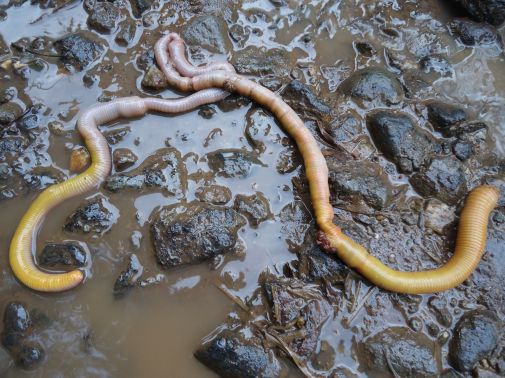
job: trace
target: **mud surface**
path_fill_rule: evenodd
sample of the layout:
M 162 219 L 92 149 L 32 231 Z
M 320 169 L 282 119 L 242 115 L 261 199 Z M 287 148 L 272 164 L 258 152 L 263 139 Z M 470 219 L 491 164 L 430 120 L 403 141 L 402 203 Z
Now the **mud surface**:
M 434 268 L 451 257 L 458 216 L 467 192 L 480 183 L 493 183 L 505 191 L 505 66 L 503 51 L 505 8 L 503 0 L 469 1 L 433 0 L 419 1 L 201 0 L 34 1 L 12 0 L 0 2 L 0 209 L 0 311 L 2 315 L 0 366 L 1 377 L 50 376 L 108 377 L 137 376 L 210 377 L 214 376 L 429 377 L 505 376 L 505 293 L 502 282 L 505 275 L 505 194 L 492 214 L 485 256 L 472 277 L 454 290 L 432 295 L 400 296 L 374 287 L 317 247 L 315 229 L 304 170 L 294 144 L 267 111 L 236 95 L 185 114 L 173 116 L 155 115 L 102 126 L 115 160 L 111 176 L 97 192 L 71 200 L 51 212 L 37 240 L 38 262 L 49 270 L 82 267 L 90 273 L 84 285 L 66 293 L 47 295 L 31 292 L 16 281 L 8 265 L 8 245 L 21 216 L 40 191 L 75 174 L 69 157 L 84 145 L 74 127 L 79 113 L 94 103 L 129 95 L 176 97 L 154 64 L 152 47 L 162 32 L 177 31 L 186 38 L 192 63 L 228 60 L 241 72 L 281 95 L 302 117 L 327 156 L 336 224 L 388 265 L 405 271 Z

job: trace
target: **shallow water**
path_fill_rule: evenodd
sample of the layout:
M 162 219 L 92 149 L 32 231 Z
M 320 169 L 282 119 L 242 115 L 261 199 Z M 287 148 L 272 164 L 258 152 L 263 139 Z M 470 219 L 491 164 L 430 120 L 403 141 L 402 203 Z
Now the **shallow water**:
M 219 287 L 243 299 L 250 297 L 257 288 L 260 273 L 266 271 L 282 274 L 284 265 L 298 258 L 288 247 L 278 215 L 282 208 L 301 197 L 292 180 L 303 172 L 301 166 L 289 174 L 279 174 L 275 168 L 287 137 L 272 118 L 251 103 L 230 111 L 224 111 L 213 105 L 215 113 L 210 120 L 200 117 L 198 110 L 175 116 L 148 115 L 143 118 L 101 126 L 104 131 L 129 126 L 132 131 L 112 148 L 129 148 L 139 157 L 135 168 L 158 149 L 170 144 L 181 152 L 190 176 L 188 187 L 182 196 L 170 196 L 155 190 L 130 191 L 113 194 L 104 189 L 66 202 L 51 213 L 37 238 L 37 251 L 50 241 L 77 240 L 86 244 L 92 258 L 89 277 L 84 285 L 67 293 L 48 295 L 31 292 L 16 281 L 8 265 L 7 253 L 10 240 L 20 218 L 39 191 L 33 191 L 1 202 L 0 237 L 0 309 L 13 300 L 23 302 L 47 315 L 52 322 L 34 336 L 45 348 L 46 360 L 34 371 L 25 371 L 16 366 L 4 350 L 0 350 L 0 375 L 7 377 L 89 377 L 136 376 L 211 377 L 216 375 L 192 357 L 201 339 L 226 320 L 229 314 L 241 311 Z M 424 52 L 446 55 L 454 70 L 454 77 L 437 79 L 428 89 L 414 92 L 410 101 L 393 106 L 412 114 L 427 130 L 426 120 L 417 115 L 414 103 L 436 98 L 464 104 L 475 117 L 489 125 L 488 147 L 501 159 L 505 154 L 505 61 L 503 53 L 484 49 L 464 48 L 449 34 L 445 25 L 452 17 L 448 9 L 431 0 L 418 5 L 410 1 L 285 1 L 285 5 L 276 8 L 269 0 L 243 1 L 223 8 L 228 27 L 238 24 L 251 32 L 245 42 L 233 42 L 233 48 L 225 54 L 213 54 L 203 50 L 192 50 L 194 62 L 230 59 L 247 46 L 285 49 L 290 53 L 291 77 L 306 82 L 319 97 L 338 110 L 353 109 L 363 117 L 370 109 L 338 95 L 335 87 L 354 70 L 368 66 L 385 66 L 384 47 L 404 52 L 415 61 Z M 68 169 L 70 150 L 81 141 L 74 128 L 79 113 L 102 98 L 153 94 L 141 88 L 142 72 L 135 63 L 141 53 L 151 48 L 162 31 L 182 31 L 195 14 L 187 2 L 163 2 L 138 22 L 136 35 L 128 48 L 118 46 L 113 35 L 98 34 L 109 46 L 104 56 L 85 72 L 69 72 L 58 64 L 58 58 L 40 57 L 47 62 L 40 72 L 32 70 L 26 80 L 2 71 L 1 85 L 17 86 L 19 99 L 27 105 L 42 103 L 47 108 L 35 133 L 40 149 L 28 153 L 20 162 L 27 171 L 36 166 L 51 167 L 70 177 Z M 276 217 L 263 223 L 256 229 L 246 226 L 238 233 L 246 248 L 243 254 L 228 254 L 218 264 L 202 263 L 194 266 L 165 270 L 157 264 L 150 238 L 149 217 L 159 207 L 195 199 L 195 189 L 212 183 L 231 188 L 233 196 L 261 191 L 269 199 L 271 210 Z M 366 376 L 366 370 L 357 360 L 356 344 L 366 336 L 389 325 L 406 325 L 406 318 L 391 296 L 353 276 L 352 302 L 361 304 L 357 308 L 342 298 L 335 319 L 324 326 L 321 338 L 335 350 L 336 356 L 330 367 L 346 366 L 361 376 Z M 55 11 L 25 2 L 19 6 L 6 7 L 6 18 L 0 22 L 0 33 L 8 45 L 22 38 L 45 37 L 57 39 L 71 31 L 86 29 L 87 14 L 79 1 Z M 204 178 L 209 170 L 204 154 L 223 148 L 253 149 L 244 134 L 251 112 L 257 125 L 262 120 L 272 125 L 260 159 L 266 166 L 254 166 L 251 175 L 244 179 Z M 66 233 L 61 229 L 66 218 L 87 199 L 103 195 L 117 211 L 111 230 L 100 237 Z M 130 253 L 135 253 L 144 267 L 143 278 L 161 275 L 159 283 L 143 288 L 134 288 L 125 298 L 115 299 L 112 294 L 113 282 L 126 267 Z M 481 280 L 496 286 L 494 267 L 504 263 L 503 249 L 505 245 L 496 226 L 489 249 L 492 253 L 477 274 L 475 286 Z M 400 236 L 387 238 L 400 268 L 432 267 L 434 262 L 425 256 L 409 260 L 422 246 L 419 241 L 407 252 Z M 369 58 L 358 55 L 351 44 L 357 40 L 367 40 L 378 53 Z M 478 306 L 479 291 L 470 296 L 462 289 L 446 296 Z M 61 120 L 69 133 L 65 136 L 51 135 L 46 126 L 51 120 Z M 437 245 L 438 257 L 444 259 L 450 243 L 435 235 L 431 240 Z M 99 77 L 98 83 L 90 87 L 83 86 L 83 77 L 88 70 Z M 379 31 L 385 24 L 401 31 L 401 37 L 394 39 Z M 430 319 L 426 296 L 422 296 L 420 311 L 422 320 Z M 388 170 L 392 181 L 405 182 L 403 175 Z M 392 253 L 384 247 L 376 252 L 383 259 Z M 387 167 L 388 163 L 375 151 L 370 155 Z M 502 312 L 505 305 L 497 300 L 490 305 Z M 209 134 L 216 129 L 222 130 L 205 146 Z M 180 95 L 167 89 L 162 97 L 175 97 Z M 291 376 L 302 375 L 292 364 Z M 141 241 L 138 246 L 131 240 L 139 236 Z M 462 314 L 452 308 L 455 318 Z M 417 196 L 410 187 L 408 195 Z

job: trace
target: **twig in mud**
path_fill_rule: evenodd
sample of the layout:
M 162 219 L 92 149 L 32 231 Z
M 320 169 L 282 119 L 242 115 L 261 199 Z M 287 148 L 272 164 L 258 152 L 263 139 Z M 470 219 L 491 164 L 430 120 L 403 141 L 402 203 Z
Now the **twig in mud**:
M 249 314 L 253 313 L 252 312 L 248 306 L 243 302 L 241 298 L 237 296 L 232 294 L 228 289 L 218 284 L 213 284 L 220 290 L 230 299 L 236 304 L 243 310 Z
M 265 335 L 267 338 L 269 337 L 274 339 L 276 343 L 278 343 L 282 350 L 284 350 L 290 357 L 295 364 L 304 375 L 308 378 L 319 378 L 311 372 L 306 365 L 289 347 L 281 338 L 274 334 L 265 331 Z
M 376 286 L 372 286 L 374 287 L 370 287 L 368 291 L 365 295 L 363 299 L 356 307 L 355 311 L 352 312 L 347 320 L 347 325 L 349 326 L 351 325 L 353 321 L 360 312 L 360 311 L 364 306 L 370 297 L 376 292 L 377 288 Z
M 33 25 L 37 23 L 43 19 L 44 18 L 48 16 L 54 15 L 56 13 L 60 10 L 73 3 L 79 3 L 82 1 L 80 0 L 68 0 L 68 1 L 62 4 L 61 4 L 55 8 L 50 12 L 47 12 L 41 15 L 37 18 L 29 23 L 31 25 Z

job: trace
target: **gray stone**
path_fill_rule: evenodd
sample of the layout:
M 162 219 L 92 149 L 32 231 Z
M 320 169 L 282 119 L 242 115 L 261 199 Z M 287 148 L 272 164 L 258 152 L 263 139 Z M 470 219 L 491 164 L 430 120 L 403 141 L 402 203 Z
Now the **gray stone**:
M 212 185 L 204 187 L 200 187 L 195 191 L 195 195 L 200 201 L 209 203 L 217 205 L 223 205 L 227 203 L 231 200 L 232 196 L 231 190 L 227 187 L 216 185 Z
M 376 101 L 387 104 L 398 104 L 403 98 L 404 92 L 400 82 L 391 72 L 378 68 L 366 68 L 355 72 L 348 78 L 341 83 L 338 89 L 341 93 L 361 100 L 372 101 Z
M 283 90 L 281 95 L 286 102 L 299 114 L 303 113 L 311 115 L 323 121 L 328 121 L 332 111 L 330 107 L 321 100 L 311 91 L 309 87 L 297 80 L 292 80 Z
M 425 169 L 411 177 L 410 181 L 415 190 L 424 197 L 436 198 L 450 205 L 454 205 L 464 198 L 467 190 L 466 180 L 463 168 L 459 160 L 451 156 L 433 160 L 431 164 Z
M 488 24 L 475 22 L 465 19 L 456 19 L 450 23 L 449 27 L 453 35 L 463 44 L 467 46 L 496 47 L 502 49 L 503 47 L 501 36 L 494 27 Z
M 457 369 L 461 371 L 468 371 L 472 369 L 475 364 L 483 358 L 489 355 L 492 350 L 494 349 L 498 342 L 500 331 L 497 317 L 493 312 L 485 310 L 475 310 L 467 313 L 459 320 L 454 331 L 452 340 L 449 345 L 449 356 L 451 364 Z
M 55 42 L 55 46 L 61 55 L 61 59 L 65 64 L 69 64 L 79 70 L 84 69 L 101 56 L 104 50 L 104 47 L 87 36 L 87 33 L 83 32 L 82 33 L 70 34 Z
M 87 258 L 86 253 L 82 247 L 75 243 L 52 243 L 45 245 L 41 253 L 38 257 L 37 260 L 40 265 L 46 267 L 62 266 L 81 267 L 85 267 Z
M 458 0 L 461 5 L 476 19 L 480 21 L 486 22 L 490 24 L 498 27 L 505 22 L 505 0 Z
M 250 46 L 242 50 L 235 52 L 233 56 L 232 62 L 238 73 L 243 74 L 257 76 L 263 76 L 272 75 L 278 77 L 284 77 L 290 74 L 291 67 L 291 63 L 288 52 L 285 50 L 277 48 L 266 50 L 260 49 L 254 46 Z
M 333 159 L 327 159 L 329 174 L 329 181 L 331 197 L 331 201 L 333 205 L 350 204 L 354 206 L 359 206 L 363 204 L 377 210 L 387 208 L 392 203 L 394 190 L 387 176 L 379 165 L 366 161 L 354 161 L 340 162 Z
M 249 196 L 243 195 L 236 195 L 234 203 L 234 209 L 238 212 L 246 216 L 252 226 L 257 227 L 258 225 L 272 216 L 268 199 L 262 194 L 262 193 L 258 192 L 254 194 Z
M 380 110 L 370 114 L 367 118 L 367 125 L 371 136 L 378 149 L 389 159 L 393 161 L 401 172 L 408 173 L 419 170 L 423 166 L 429 162 L 433 154 L 439 147 L 436 142 L 430 134 L 414 124 L 414 121 L 406 114 L 384 110 Z
M 163 72 L 154 65 L 150 65 L 142 80 L 141 85 L 145 88 L 155 90 L 162 90 L 168 88 L 169 84 Z
M 94 6 L 88 18 L 88 24 L 91 28 L 96 30 L 100 32 L 109 33 L 115 28 L 120 15 L 119 10 L 113 3 L 106 1 L 103 2 L 95 2 Z
M 23 110 L 20 105 L 14 102 L 8 102 L 0 105 L 0 125 L 6 126 L 12 123 L 19 118 L 23 114 Z
M 212 338 L 207 337 L 207 341 L 195 352 L 195 357 L 205 365 L 223 377 L 233 377 L 254 378 L 259 377 L 272 378 L 280 376 L 281 366 L 272 349 L 263 347 L 261 340 L 256 337 L 248 337 L 244 336 L 252 333 L 251 329 L 236 328 L 232 330 L 220 327 L 217 334 L 212 335 Z
M 101 235 L 110 230 L 110 229 L 115 221 L 115 215 L 112 209 L 112 206 L 106 202 L 105 198 L 99 197 L 78 208 L 73 214 L 69 216 L 65 225 L 64 224 L 64 229 L 69 232 L 95 233 Z
M 440 351 L 428 337 L 422 333 L 416 333 L 407 328 L 397 327 L 393 327 L 387 329 L 367 338 L 360 343 L 358 347 L 361 353 L 357 355 L 361 362 L 367 369 L 367 374 L 371 375 L 380 374 L 384 372 L 393 370 L 397 376 L 406 378 L 413 377 L 438 377 L 440 371 L 441 363 Z
M 182 34 L 182 36 L 186 43 L 191 46 L 199 46 L 214 52 L 224 53 L 229 50 L 230 44 L 228 36 L 226 23 L 222 17 L 217 14 L 210 14 L 208 15 L 200 16 L 190 20 Z
M 221 149 L 207 154 L 208 165 L 217 175 L 228 178 L 236 177 L 241 178 L 249 176 L 254 164 L 255 165 L 265 166 L 257 157 L 255 153 L 239 149 Z
M 233 209 L 199 202 L 192 202 L 188 204 L 179 204 L 166 207 L 156 214 L 151 223 L 151 234 L 156 255 L 159 263 L 166 268 L 197 263 L 234 250 L 238 237 L 238 230 L 246 224 L 245 219 Z

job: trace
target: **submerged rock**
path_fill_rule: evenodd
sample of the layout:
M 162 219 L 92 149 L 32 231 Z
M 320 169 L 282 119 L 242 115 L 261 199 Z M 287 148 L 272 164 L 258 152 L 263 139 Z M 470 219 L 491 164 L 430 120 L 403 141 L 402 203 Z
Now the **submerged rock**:
M 206 202 L 217 205 L 223 205 L 227 203 L 231 200 L 232 196 L 231 190 L 227 187 L 216 185 L 209 185 L 211 186 L 200 187 L 195 191 L 195 195 L 201 202 Z
M 37 260 L 40 265 L 46 267 L 62 266 L 83 267 L 86 265 L 86 260 L 87 258 L 86 253 L 82 247 L 75 243 L 51 243 L 46 245 L 45 245 L 41 253 L 38 257 Z
M 236 195 L 234 203 L 234 209 L 238 212 L 246 216 L 252 226 L 257 227 L 258 225 L 272 216 L 268 199 L 262 194 L 262 193 L 258 192 L 254 194 L 249 196 L 243 195 Z
M 260 76 L 272 75 L 278 77 L 285 77 L 289 74 L 291 67 L 289 53 L 285 50 L 276 48 L 267 50 L 261 49 L 254 46 L 249 46 L 242 50 L 235 52 L 232 61 L 233 66 L 235 67 L 238 73 L 247 75 Z
M 281 94 L 283 99 L 299 114 L 303 113 L 311 115 L 323 121 L 329 121 L 332 112 L 330 107 L 321 100 L 311 91 L 309 87 L 297 80 L 293 80 L 284 88 Z
M 199 46 L 214 52 L 223 53 L 229 50 L 230 44 L 228 36 L 226 21 L 216 13 L 216 14 L 203 15 L 190 20 L 182 34 L 185 43 L 191 46 Z
M 438 145 L 430 134 L 414 124 L 414 122 L 408 115 L 384 110 L 371 113 L 367 118 L 367 126 L 375 144 L 380 151 L 389 159 L 393 161 L 401 172 L 410 173 L 419 169 L 430 161 L 433 153 L 439 149 Z
M 362 119 L 357 114 L 351 113 L 347 113 L 338 116 L 329 123 L 323 125 L 319 125 L 321 133 L 326 141 L 334 145 L 340 145 L 338 144 L 349 142 L 363 133 Z
M 165 89 L 169 87 L 168 81 L 163 73 L 156 65 L 152 64 L 148 69 L 144 76 L 142 80 L 141 85 L 145 88 L 153 90 L 161 90 Z
M 281 229 L 281 237 L 286 239 L 286 241 L 290 246 L 295 247 L 302 245 L 305 235 L 309 228 L 313 219 L 311 213 L 303 202 L 298 200 L 284 206 L 279 214 L 279 218 L 282 224 Z
M 188 204 L 179 204 L 166 207 L 156 214 L 151 223 L 151 235 L 158 262 L 164 267 L 168 268 L 183 265 L 197 263 L 234 250 L 238 239 L 238 230 L 246 224 L 245 219 L 234 210 L 227 207 L 217 206 L 199 202 L 192 202 Z
M 454 136 L 453 129 L 463 122 L 467 120 L 467 116 L 466 112 L 463 108 L 450 104 L 439 102 L 430 102 L 427 106 L 428 114 L 428 118 L 435 130 L 441 132 L 446 137 Z
M 104 47 L 100 44 L 87 37 L 87 33 L 77 33 L 68 35 L 57 41 L 54 44 L 61 56 L 61 60 L 66 64 L 68 64 L 74 67 L 78 70 L 84 69 L 100 57 L 104 50 Z
M 15 102 L 7 102 L 0 105 L 0 127 L 9 125 L 18 119 L 23 114 L 23 110 L 19 104 Z
M 27 340 L 32 332 L 33 323 L 30 315 L 25 305 L 19 302 L 9 302 L 5 308 L 3 322 L 4 327 L 0 337 L 2 344 L 20 367 L 27 370 L 33 369 L 39 365 L 43 361 L 45 354 L 44 349 L 36 343 Z
M 467 191 L 466 180 L 463 165 L 454 157 L 450 156 L 433 160 L 430 165 L 410 178 L 410 182 L 416 191 L 425 197 L 431 197 L 436 198 L 445 203 L 451 205 L 455 205 L 463 198 Z
M 123 171 L 135 164 L 139 158 L 129 149 L 125 148 L 119 148 L 114 150 L 113 155 L 113 161 L 114 167 L 116 171 Z
M 102 196 L 89 202 L 85 205 L 77 209 L 73 214 L 69 216 L 64 227 L 65 230 L 71 232 L 79 232 L 88 233 L 103 234 L 109 230 L 115 221 L 114 209 Z
M 505 22 L 505 0 L 457 0 L 472 16 L 479 21 L 482 21 L 498 27 Z
M 115 40 L 119 45 L 123 46 L 127 46 L 132 42 L 135 37 L 136 33 L 136 27 L 135 23 L 131 20 L 126 20 L 122 22 L 121 21 L 119 28 L 119 30 L 115 38 Z
M 397 327 L 393 327 L 387 329 L 367 338 L 360 343 L 358 347 L 361 353 L 357 354 L 361 363 L 368 369 L 366 374 L 379 374 L 389 371 L 393 371 L 395 376 L 404 377 L 435 377 L 439 376 L 441 364 L 440 351 L 428 337 L 422 333 L 416 333 L 407 328 Z
M 453 35 L 463 44 L 467 46 L 495 46 L 501 48 L 503 48 L 502 40 L 496 29 L 491 25 L 484 23 L 479 23 L 464 19 L 457 19 L 450 23 L 449 27 Z
M 137 18 L 139 18 L 147 11 L 152 8 L 151 7 L 153 2 L 153 0 L 130 0 L 130 2 L 132 10 L 133 15 Z
M 379 210 L 386 208 L 391 205 L 395 191 L 387 176 L 379 165 L 368 161 L 353 161 L 339 162 L 334 159 L 327 159 L 329 174 L 329 180 L 331 199 L 332 204 L 339 206 L 343 204 L 351 207 L 355 209 L 363 207 L 370 207 L 374 209 Z
M 158 150 L 152 155 L 147 158 L 138 168 L 126 173 L 117 173 L 107 178 L 104 185 L 109 190 L 113 192 L 118 192 L 122 190 L 129 189 L 140 190 L 144 188 L 160 188 L 172 195 L 179 195 L 185 191 L 187 184 L 187 173 L 179 151 L 174 148 L 163 148 Z
M 338 89 L 341 93 L 361 100 L 372 101 L 376 100 L 382 103 L 388 104 L 397 104 L 402 100 L 404 93 L 402 86 L 398 79 L 390 72 L 380 68 L 366 68 L 355 72 L 348 78 L 341 83 Z
M 255 153 L 239 149 L 224 149 L 222 150 L 218 150 L 207 154 L 208 164 L 211 169 L 218 175 L 228 178 L 232 178 L 236 177 L 241 178 L 249 176 L 252 169 L 253 165 L 265 166 L 257 157 Z
M 119 277 L 115 281 L 113 289 L 113 294 L 115 298 L 121 298 L 125 296 L 128 291 L 136 285 L 143 272 L 143 267 L 135 254 L 131 254 L 129 257 L 129 261 L 126 269 L 120 273 Z
M 267 349 L 263 347 L 261 340 L 256 337 L 245 336 L 252 333 L 252 330 L 248 328 L 237 328 L 233 329 L 222 329 L 208 341 L 207 341 L 195 352 L 195 356 L 199 361 L 223 377 L 238 378 L 252 378 L 259 377 L 272 378 L 280 376 L 281 368 L 281 364 L 271 349 Z
M 475 310 L 464 314 L 457 324 L 449 348 L 449 355 L 451 364 L 457 369 L 461 371 L 469 371 L 480 360 L 488 355 L 494 349 L 498 342 L 500 331 L 497 317 L 493 312 L 485 310 Z
M 325 299 L 318 285 L 309 284 L 297 279 L 282 279 L 274 277 L 269 277 L 263 285 L 265 292 L 270 303 L 272 320 L 279 330 L 278 337 L 286 343 L 294 353 L 301 357 L 309 357 L 315 352 L 322 327 L 327 320 L 332 318 L 333 313 L 333 309 L 329 302 Z
M 96 1 L 93 8 L 90 12 L 88 19 L 88 24 L 91 28 L 96 30 L 100 32 L 110 33 L 112 29 L 114 29 L 118 20 L 120 16 L 119 10 L 113 3 L 105 1 Z

